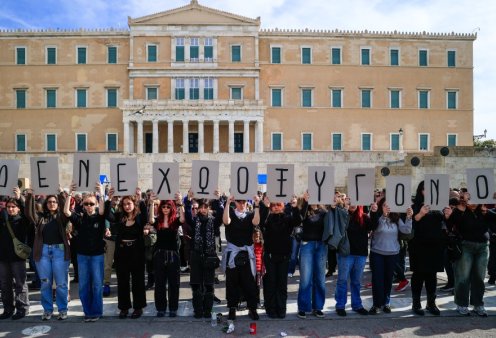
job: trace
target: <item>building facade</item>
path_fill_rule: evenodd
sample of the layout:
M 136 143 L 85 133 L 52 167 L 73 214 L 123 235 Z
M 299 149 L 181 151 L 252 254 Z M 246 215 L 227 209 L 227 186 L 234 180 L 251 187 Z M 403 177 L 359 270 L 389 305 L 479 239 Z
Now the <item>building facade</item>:
M 252 19 L 203 6 L 194 0 L 183 7 L 128 20 L 129 29 L 10 31 L 0 31 L 0 110 L 2 114 L 0 125 L 0 153 L 75 152 L 79 151 L 138 153 L 253 153 L 295 151 L 432 151 L 435 146 L 471 146 L 473 141 L 473 44 L 476 34 L 445 34 L 322 30 L 260 29 L 260 18 Z

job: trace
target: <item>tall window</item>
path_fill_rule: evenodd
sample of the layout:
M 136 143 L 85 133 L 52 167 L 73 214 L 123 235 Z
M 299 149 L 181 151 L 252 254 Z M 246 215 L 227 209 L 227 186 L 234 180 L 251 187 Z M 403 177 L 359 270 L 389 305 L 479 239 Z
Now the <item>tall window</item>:
M 312 135 L 312 133 L 302 133 L 302 150 L 312 150 L 313 146 Z
M 81 108 L 83 108 L 87 107 L 87 89 L 76 89 L 76 107 Z
M 107 49 L 107 60 L 108 64 L 116 64 L 117 62 L 117 47 L 115 46 L 108 46 Z
M 231 87 L 231 99 L 234 100 L 241 100 L 243 99 L 242 92 L 242 87 Z
M 157 100 L 158 98 L 158 87 L 147 87 L 146 90 L 146 96 L 147 100 Z
M 364 108 L 370 108 L 371 106 L 371 90 L 369 89 L 362 89 L 361 92 L 361 107 Z
M 77 47 L 77 64 L 86 64 L 87 62 L 87 48 L 85 47 Z
M 341 151 L 342 149 L 342 134 L 340 133 L 333 133 L 332 136 L 332 150 L 337 151 Z
M 447 91 L 447 109 L 457 109 L 457 91 Z
M 199 60 L 199 38 L 191 38 L 190 41 L 190 62 L 198 62 Z
M 57 51 L 56 47 L 47 47 L 46 50 L 46 64 L 52 64 L 52 65 L 57 63 Z
M 26 47 L 16 47 L 16 64 L 19 65 L 25 65 L 26 63 Z
M 234 136 L 234 152 L 237 153 L 242 153 L 243 151 L 244 140 L 243 139 L 243 133 L 235 133 Z
M 189 99 L 192 100 L 198 100 L 199 98 L 199 90 L 200 92 L 199 85 L 199 79 L 197 78 L 193 78 L 189 80 L 190 84 L 189 93 Z
M 310 47 L 302 47 L 301 50 L 301 63 L 304 64 L 311 64 L 312 62 L 312 51 Z
M 281 47 L 271 47 L 271 63 L 274 64 L 280 64 L 281 62 Z
M 425 151 L 429 150 L 429 134 L 419 134 L 419 150 L 425 150 Z
M 184 62 L 185 58 L 184 47 L 184 38 L 180 37 L 182 38 L 176 38 L 176 58 L 176 62 Z
M 46 89 L 45 94 L 46 92 L 46 107 L 49 108 L 56 108 L 57 104 L 56 105 L 57 101 L 56 93 L 57 93 L 56 89 Z
M 308 89 L 302 89 L 301 92 L 301 103 L 302 107 L 312 107 L 312 89 Z
M 54 152 L 57 151 L 57 135 L 55 134 L 46 134 L 46 151 L 50 152 Z
M 398 66 L 399 64 L 399 49 L 390 49 L 390 65 L 393 66 Z
M 214 83 L 213 85 L 214 80 L 211 78 L 206 78 L 204 81 L 204 99 L 207 100 L 213 100 L 214 98 Z
M 16 89 L 16 108 L 21 109 L 26 108 L 27 96 L 27 90 L 25 89 Z
M 419 66 L 426 67 L 424 66 L 428 66 L 428 51 L 424 49 L 420 49 L 422 50 L 419 50 Z
M 361 65 L 370 65 L 370 48 L 361 48 Z
M 361 150 L 364 151 L 370 151 L 372 148 L 372 134 L 368 133 L 362 133 L 361 136 Z
M 447 51 L 447 63 L 448 67 L 456 67 L 456 51 L 452 50 L 448 50 L 450 51 Z
M 76 136 L 76 151 L 80 152 L 84 152 L 87 151 L 87 135 L 82 133 L 77 133 Z
M 397 133 L 391 133 L 390 136 L 390 150 L 397 151 L 401 150 L 400 149 L 400 135 Z
M 280 88 L 272 88 L 271 91 L 271 106 L 274 107 L 281 107 L 282 105 L 282 89 Z
M 331 47 L 331 63 L 335 65 L 337 65 L 341 64 L 341 48 L 337 47 L 333 47 L 332 49 Z
M 331 106 L 334 108 L 341 108 L 342 106 L 342 90 L 340 89 L 332 89 L 331 92 L 331 97 L 332 95 L 331 102 Z
M 27 147 L 27 143 L 26 134 L 16 134 L 16 151 L 19 152 L 25 152 Z
M 149 44 L 151 45 L 147 45 L 147 61 L 150 62 L 157 62 L 157 45 L 153 44 Z
M 178 100 L 184 100 L 185 98 L 185 79 L 181 78 L 179 78 L 175 80 L 175 99 Z
M 118 139 L 116 138 L 119 136 L 115 133 L 107 133 L 106 142 L 107 148 L 106 146 L 107 151 L 117 151 Z
M 390 108 L 396 109 L 394 108 L 400 108 L 401 103 L 400 102 L 400 90 L 396 90 L 396 89 L 394 90 L 390 90 Z
M 283 141 L 282 137 L 282 133 L 272 133 L 272 140 L 271 149 L 274 151 L 280 151 L 284 148 L 283 147 L 282 141 Z
M 213 39 L 211 38 L 205 38 L 204 41 L 204 58 L 205 62 L 213 62 Z
M 448 134 L 447 137 L 447 145 L 450 146 L 457 146 L 457 134 Z
M 117 107 L 117 100 L 118 102 L 117 95 L 117 89 L 115 88 L 108 88 L 107 91 L 107 107 L 112 108 Z
M 231 61 L 234 62 L 241 62 L 241 46 L 239 45 L 232 45 L 231 48 Z
M 422 109 L 428 109 L 429 107 L 429 91 L 427 90 L 420 90 L 419 93 L 419 108 Z

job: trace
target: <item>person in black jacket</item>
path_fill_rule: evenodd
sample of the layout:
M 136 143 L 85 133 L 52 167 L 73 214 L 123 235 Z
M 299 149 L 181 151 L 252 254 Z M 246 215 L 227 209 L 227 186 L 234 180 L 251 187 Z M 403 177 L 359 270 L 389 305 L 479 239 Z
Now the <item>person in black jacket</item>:
M 8 199 L 6 203 L 6 209 L 1 211 L 0 222 L 0 286 L 4 313 L 0 315 L 0 319 L 6 319 L 11 318 L 15 320 L 25 317 L 29 312 L 29 302 L 28 289 L 26 280 L 26 262 L 15 254 L 13 240 L 7 226 L 8 221 L 16 238 L 20 241 L 26 244 L 28 232 L 31 225 L 21 212 L 23 205 L 20 195 L 20 191 L 17 186 L 14 190 L 15 198 Z M 15 289 L 15 297 L 14 299 L 13 285 Z

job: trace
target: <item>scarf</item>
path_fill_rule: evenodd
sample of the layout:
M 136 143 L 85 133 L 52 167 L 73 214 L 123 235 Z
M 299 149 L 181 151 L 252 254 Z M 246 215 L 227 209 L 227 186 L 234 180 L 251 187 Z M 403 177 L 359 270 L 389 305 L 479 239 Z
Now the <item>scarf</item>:
M 215 244 L 214 225 L 214 221 L 213 217 L 198 216 L 194 218 L 195 233 L 194 240 L 194 251 L 204 254 L 213 255 L 215 254 Z

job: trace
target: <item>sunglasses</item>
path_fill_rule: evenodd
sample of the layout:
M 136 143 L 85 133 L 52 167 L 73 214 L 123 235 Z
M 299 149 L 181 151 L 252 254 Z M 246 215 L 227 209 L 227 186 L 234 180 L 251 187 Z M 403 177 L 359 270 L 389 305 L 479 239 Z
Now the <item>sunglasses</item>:
M 84 206 L 95 206 L 95 203 L 83 203 Z
M 192 210 L 198 210 L 198 207 L 192 207 Z
M 171 206 L 167 204 L 165 205 L 163 205 L 162 208 L 172 209 L 171 208 Z

